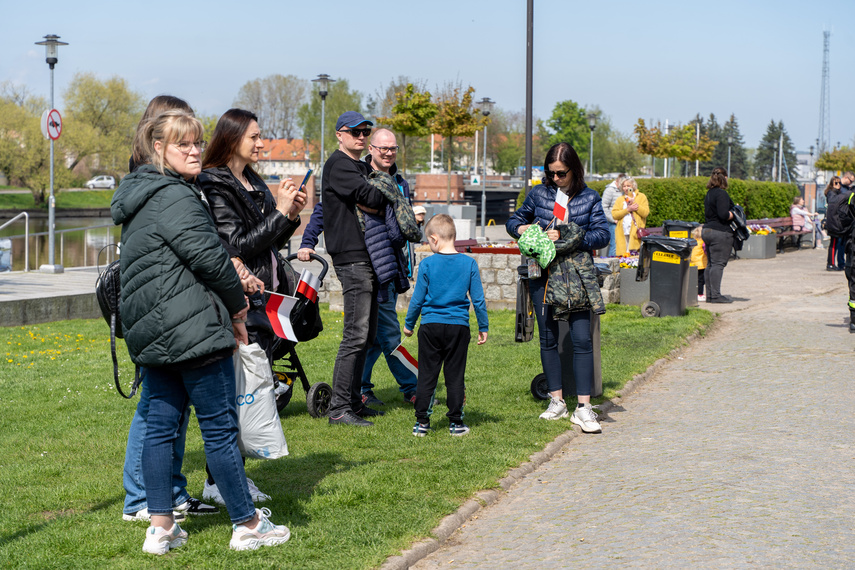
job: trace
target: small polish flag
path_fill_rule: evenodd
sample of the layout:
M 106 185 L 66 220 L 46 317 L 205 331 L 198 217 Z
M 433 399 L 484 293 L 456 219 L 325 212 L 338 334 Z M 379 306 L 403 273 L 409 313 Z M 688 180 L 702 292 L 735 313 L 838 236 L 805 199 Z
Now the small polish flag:
M 296 292 L 303 295 L 312 303 L 317 303 L 318 291 L 321 285 L 321 283 L 319 279 L 307 269 L 303 269 L 297 287 Z
M 567 207 L 569 198 L 567 194 L 560 190 L 557 190 L 556 195 L 555 202 L 553 210 L 553 214 L 558 220 L 563 221 L 567 213 Z
M 266 313 L 272 326 L 274 332 L 279 337 L 296 343 L 298 341 L 292 327 L 290 319 L 291 312 L 298 299 L 294 297 L 279 294 L 271 292 L 266 305 Z
M 400 344 L 389 354 L 397 359 L 416 376 L 418 375 L 418 361 L 404 348 L 402 344 Z

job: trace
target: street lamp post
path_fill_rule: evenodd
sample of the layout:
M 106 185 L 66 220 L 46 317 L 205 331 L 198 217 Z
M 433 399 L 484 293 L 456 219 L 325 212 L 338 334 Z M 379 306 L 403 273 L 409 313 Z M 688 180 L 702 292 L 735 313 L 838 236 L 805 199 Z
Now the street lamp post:
M 733 138 L 732 134 L 727 136 L 728 150 L 728 158 L 727 175 L 729 179 L 730 177 L 731 165 L 731 147 L 733 142 Z
M 311 81 L 318 83 L 318 93 L 321 98 L 322 103 L 321 118 L 321 131 L 320 142 L 319 165 L 319 171 L 321 183 L 319 186 L 319 202 L 322 202 L 322 192 L 323 170 L 325 162 L 325 146 L 324 142 L 325 130 L 325 99 L 328 94 L 329 83 L 336 81 L 330 78 L 328 74 L 319 74 L 317 78 Z M 319 253 L 323 251 L 324 247 L 324 237 L 322 232 L 319 236 L 319 241 L 317 249 Z
M 593 175 L 593 133 L 596 127 L 597 117 L 595 113 L 590 113 L 587 117 L 588 123 L 590 130 L 590 143 L 589 160 L 590 164 L 589 169 L 589 176 Z
M 486 199 L 487 153 L 487 125 L 485 119 L 483 143 L 483 170 L 482 185 L 481 208 L 481 237 L 485 237 L 486 220 L 485 222 Z M 485 118 L 489 116 L 495 102 L 488 97 L 484 97 L 477 104 Z
M 771 179 L 774 183 L 776 180 L 776 168 L 778 152 L 778 142 L 777 140 L 773 142 L 773 159 L 772 166 Z
M 49 241 L 48 264 L 40 266 L 40 271 L 44 273 L 62 273 L 65 269 L 60 265 L 55 264 L 55 207 L 54 184 L 54 139 L 50 137 L 50 161 L 49 168 L 50 186 L 49 203 Z M 50 110 L 54 110 L 54 68 L 58 60 L 58 45 L 69 45 L 65 42 L 60 42 L 57 35 L 49 34 L 44 37 L 44 41 L 34 43 L 38 45 L 44 45 L 46 49 L 46 61 L 50 69 Z

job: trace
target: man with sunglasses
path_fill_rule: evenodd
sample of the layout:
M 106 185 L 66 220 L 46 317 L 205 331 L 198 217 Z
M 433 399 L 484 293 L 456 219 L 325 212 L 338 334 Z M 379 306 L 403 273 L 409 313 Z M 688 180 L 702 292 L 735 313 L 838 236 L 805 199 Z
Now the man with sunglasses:
M 332 259 L 336 275 L 341 283 L 344 309 L 342 338 L 333 371 L 333 394 L 329 414 L 329 423 L 367 427 L 373 424 L 363 418 L 381 414 L 364 405 L 361 398 L 361 378 L 367 347 L 373 343 L 377 328 L 378 303 L 377 298 L 378 284 L 356 213 L 357 208 L 378 211 L 384 208 L 387 202 L 382 193 L 367 181 L 371 167 L 360 158 L 367 145 L 373 123 L 354 110 L 341 114 L 336 123 L 336 137 L 340 147 L 331 154 L 324 167 L 322 178 L 323 211 L 327 250 Z

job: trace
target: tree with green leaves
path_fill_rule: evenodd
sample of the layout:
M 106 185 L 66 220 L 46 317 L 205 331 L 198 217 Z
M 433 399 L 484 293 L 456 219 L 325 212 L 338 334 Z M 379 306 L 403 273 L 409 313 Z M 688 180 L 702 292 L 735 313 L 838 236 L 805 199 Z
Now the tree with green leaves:
M 587 120 L 587 111 L 573 100 L 566 100 L 557 102 L 550 117 L 545 124 L 551 132 L 549 139 L 549 146 L 562 142 L 569 143 L 576 151 L 583 163 L 587 164 L 589 156 L 589 148 L 590 130 Z
M 309 82 L 293 75 L 272 74 L 266 77 L 249 81 L 242 86 L 233 104 L 238 107 L 255 113 L 263 136 L 267 138 L 294 140 L 299 132 L 299 112 L 309 92 Z
M 781 120 L 776 123 L 773 119 L 768 126 L 766 132 L 755 153 L 754 175 L 757 180 L 773 180 L 773 165 L 776 181 L 779 163 L 777 146 L 783 133 L 783 159 L 781 175 L 781 180 L 786 182 L 795 177 L 795 170 L 797 162 L 794 146 Z
M 430 124 L 431 132 L 441 135 L 447 140 L 446 150 L 447 170 L 447 203 L 450 203 L 450 179 L 452 167 L 452 153 L 454 137 L 472 137 L 480 128 L 489 123 L 489 117 L 484 117 L 472 106 L 472 94 L 475 90 L 470 86 L 463 92 L 462 85 L 458 84 L 448 84 L 438 98 L 437 111 Z
M 829 152 L 825 152 L 820 155 L 815 164 L 816 169 L 838 172 L 855 171 L 855 149 L 845 146 L 833 150 Z
M 352 111 L 363 112 L 362 95 L 359 91 L 351 90 L 347 79 L 339 79 L 334 82 L 330 83 L 325 103 L 325 136 L 326 156 L 337 147 L 335 135 L 335 124 L 338 117 L 346 111 Z M 308 102 L 301 106 L 298 115 L 304 138 L 309 146 L 312 160 L 320 161 L 321 101 L 319 96 L 313 95 Z
M 719 143 L 725 151 L 723 159 L 722 166 L 727 167 L 727 137 L 731 136 L 730 153 L 730 178 L 747 179 L 749 176 L 749 163 L 743 139 L 740 132 L 738 123 L 734 114 L 731 114 L 730 118 L 724 125 L 722 131 L 722 138 Z
M 147 103 L 142 95 L 130 89 L 125 79 L 115 76 L 102 81 L 92 73 L 76 73 L 64 94 L 65 106 L 63 117 L 63 141 L 70 160 L 69 169 L 73 169 L 78 163 L 88 158 L 93 168 L 116 175 L 126 171 L 133 139 L 139 120 Z
M 423 137 L 431 134 L 431 124 L 438 111 L 437 105 L 433 103 L 431 93 L 424 90 L 420 90 L 410 82 L 402 90 L 395 93 L 395 102 L 391 109 L 391 113 L 387 116 L 377 117 L 378 123 L 386 125 L 394 132 L 401 137 L 401 171 L 406 174 L 407 156 L 407 137 Z

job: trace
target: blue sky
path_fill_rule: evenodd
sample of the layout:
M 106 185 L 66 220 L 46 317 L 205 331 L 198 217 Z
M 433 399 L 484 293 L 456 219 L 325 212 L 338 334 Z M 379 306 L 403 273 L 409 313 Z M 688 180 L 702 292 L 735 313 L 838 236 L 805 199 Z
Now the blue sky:
M 33 45 L 48 33 L 56 34 L 71 45 L 61 48 L 56 73 L 57 107 L 62 110 L 61 94 L 76 71 L 94 72 L 103 79 L 117 74 L 148 98 L 165 92 L 185 98 L 201 113 L 219 114 L 229 108 L 240 87 L 249 80 L 274 73 L 291 74 L 311 79 L 322 73 L 344 78 L 365 94 L 373 93 L 400 75 L 425 81 L 429 89 L 457 79 L 476 88 L 476 98 L 491 97 L 504 110 L 522 110 L 525 105 L 525 34 L 526 0 L 435 0 L 431 2 L 282 1 L 128 2 L 39 0 L 34 2 L 4 2 L 0 38 L 0 81 L 10 80 L 48 97 L 49 75 L 42 46 Z M 571 99 L 585 106 L 598 105 L 618 130 L 629 133 L 638 118 L 687 123 L 696 113 L 714 113 L 722 122 L 734 112 L 747 146 L 756 146 L 770 120 L 782 120 L 798 149 L 807 149 L 818 135 L 823 29 L 830 29 L 831 143 L 852 144 L 855 137 L 855 85 L 853 41 L 841 23 L 855 21 L 855 3 L 851 0 L 782 1 L 724 0 L 713 4 L 678 1 L 609 1 L 535 0 L 534 115 L 546 119 L 557 101 Z

